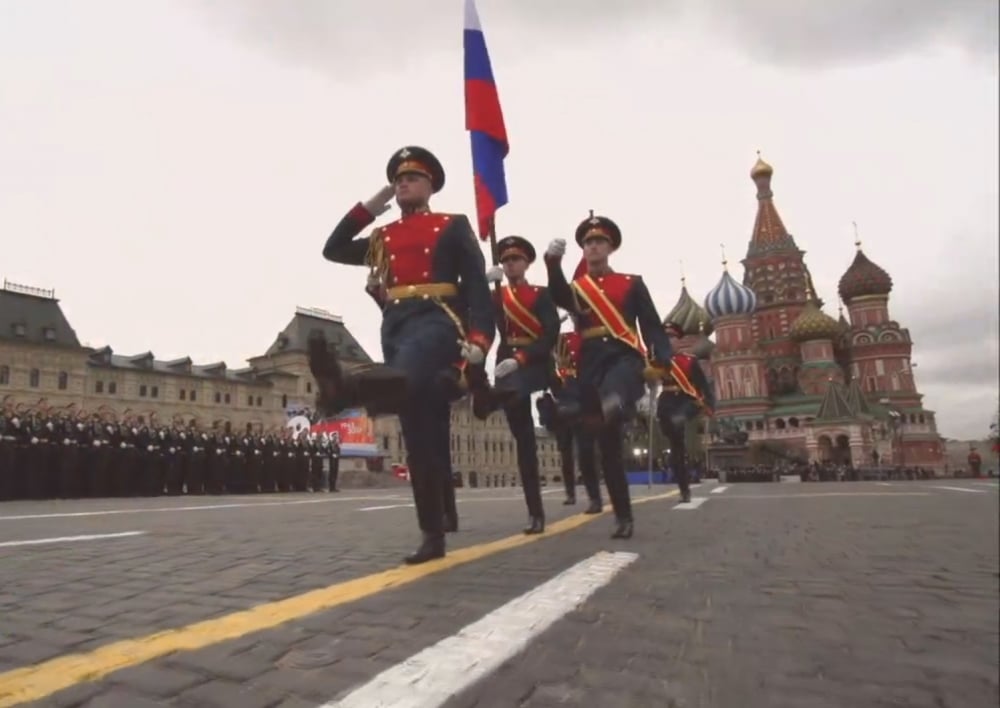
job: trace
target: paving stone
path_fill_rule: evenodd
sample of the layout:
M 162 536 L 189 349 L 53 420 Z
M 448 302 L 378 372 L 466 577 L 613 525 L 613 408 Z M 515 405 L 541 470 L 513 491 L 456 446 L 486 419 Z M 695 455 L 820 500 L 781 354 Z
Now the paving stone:
M 197 684 L 205 683 L 207 679 L 201 674 L 155 663 L 149 663 L 116 671 L 110 678 L 113 683 L 132 687 L 144 694 L 160 697 L 172 697 Z
M 201 684 L 181 693 L 176 700 L 176 705 L 193 708 L 270 708 L 286 701 L 289 695 L 274 688 L 263 687 L 246 683 L 221 680 L 214 680 L 207 683 Z
M 159 699 L 153 699 L 123 688 L 116 688 L 103 693 L 82 704 L 82 708 L 162 708 L 173 704 L 173 700 Z
M 736 485 L 690 514 L 667 514 L 671 501 L 636 507 L 636 537 L 625 543 L 609 543 L 606 519 L 384 593 L 197 651 L 173 654 L 58 693 L 41 705 L 224 706 L 311 708 L 335 697 L 447 636 L 598 550 L 634 550 L 641 558 L 583 606 L 565 617 L 494 674 L 450 700 L 446 707 L 592 705 L 691 708 L 844 706 L 966 708 L 998 704 L 998 542 L 989 499 L 974 508 L 954 497 L 724 499 L 728 494 L 789 494 L 787 485 Z M 141 522 L 152 534 L 114 547 L 41 547 L 15 574 L 8 558 L 0 556 L 4 615 L 17 618 L 18 630 L 0 638 L 0 670 L 211 617 L 398 565 L 415 540 L 412 515 L 357 514 L 340 503 L 181 515 L 151 514 Z M 462 505 L 463 531 L 448 540 L 454 548 L 510 535 L 520 526 L 521 503 Z M 56 520 L 46 535 L 87 533 L 98 520 Z M 101 531 L 136 528 L 136 518 L 100 518 Z M 869 485 L 802 485 L 808 492 L 871 489 Z M 547 501 L 552 520 L 567 511 Z

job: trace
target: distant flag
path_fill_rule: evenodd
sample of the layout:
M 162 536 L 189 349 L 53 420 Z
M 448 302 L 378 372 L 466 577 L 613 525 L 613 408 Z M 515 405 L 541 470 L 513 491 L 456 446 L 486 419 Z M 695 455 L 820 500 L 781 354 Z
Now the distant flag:
M 476 203 L 480 238 L 485 241 L 489 236 L 496 211 L 508 202 L 504 160 L 509 151 L 508 140 L 489 56 L 474 0 L 465 0 L 464 35 L 464 64 L 466 127 L 470 134 Z

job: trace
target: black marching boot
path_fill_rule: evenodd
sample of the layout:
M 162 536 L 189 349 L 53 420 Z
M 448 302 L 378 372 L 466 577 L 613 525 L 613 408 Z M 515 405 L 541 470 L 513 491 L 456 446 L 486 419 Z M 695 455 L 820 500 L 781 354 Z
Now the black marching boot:
M 529 524 L 523 530 L 524 534 L 529 535 L 534 535 L 543 533 L 545 528 L 545 522 L 544 517 L 538 516 L 532 516 L 529 520 Z
M 628 539 L 632 537 L 633 533 L 633 523 L 632 519 L 617 519 L 615 529 L 611 537 L 613 539 Z
M 445 557 L 445 543 L 443 534 L 438 534 L 424 533 L 422 542 L 416 551 L 405 557 L 404 562 L 411 565 L 421 564 L 433 560 Z

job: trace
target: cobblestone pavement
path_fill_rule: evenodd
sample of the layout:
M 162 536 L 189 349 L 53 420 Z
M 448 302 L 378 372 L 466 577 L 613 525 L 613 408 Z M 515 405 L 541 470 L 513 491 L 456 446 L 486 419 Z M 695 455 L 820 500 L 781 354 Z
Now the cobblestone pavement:
M 606 518 L 270 628 L 199 649 L 166 655 L 57 692 L 30 705 L 142 708 L 146 706 L 316 706 L 345 693 L 601 550 L 633 550 L 640 558 L 577 610 L 568 614 L 493 675 L 451 698 L 447 708 L 511 706 L 874 706 L 979 708 L 998 704 L 998 500 L 996 484 L 966 481 L 908 483 L 701 485 L 694 496 L 708 501 L 683 512 L 672 498 L 636 506 L 636 537 L 612 543 Z M 0 542 L 144 530 L 144 535 L 45 545 L 0 547 L 0 672 L 207 619 L 395 567 L 414 542 L 414 515 L 406 489 L 331 495 L 0 504 Z M 449 537 L 450 548 L 469 547 L 516 533 L 526 516 L 519 489 L 460 490 L 461 532 Z M 550 524 L 581 509 L 561 506 L 562 493 L 551 488 L 545 498 Z M 216 509 L 151 511 L 205 505 Z M 7 675 L 0 673 L 0 706 Z M 88 516 L 22 517 L 82 513 Z

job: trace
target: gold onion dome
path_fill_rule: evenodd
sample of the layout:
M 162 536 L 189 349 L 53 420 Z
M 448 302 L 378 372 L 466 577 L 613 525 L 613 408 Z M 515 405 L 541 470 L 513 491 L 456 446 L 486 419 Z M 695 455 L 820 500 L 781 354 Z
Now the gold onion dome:
M 790 334 L 793 339 L 799 342 L 815 340 L 828 340 L 832 341 L 838 338 L 842 333 L 841 325 L 831 317 L 820 310 L 816 303 L 811 296 L 805 307 L 799 316 L 793 323 L 790 330 Z
M 838 289 L 841 299 L 848 303 L 854 298 L 871 295 L 887 295 L 891 292 L 893 283 L 890 275 L 882 268 L 870 260 L 861 249 L 859 245 L 855 258 L 850 266 L 840 279 Z
M 750 173 L 751 178 L 755 180 L 759 177 L 770 177 L 773 173 L 773 167 L 762 159 L 760 151 L 757 151 L 757 159 Z
M 678 301 L 665 318 L 663 324 L 674 323 L 681 327 L 685 336 L 701 334 L 707 337 L 713 330 L 710 317 L 707 311 L 694 300 L 689 293 L 682 278 L 682 290 Z

